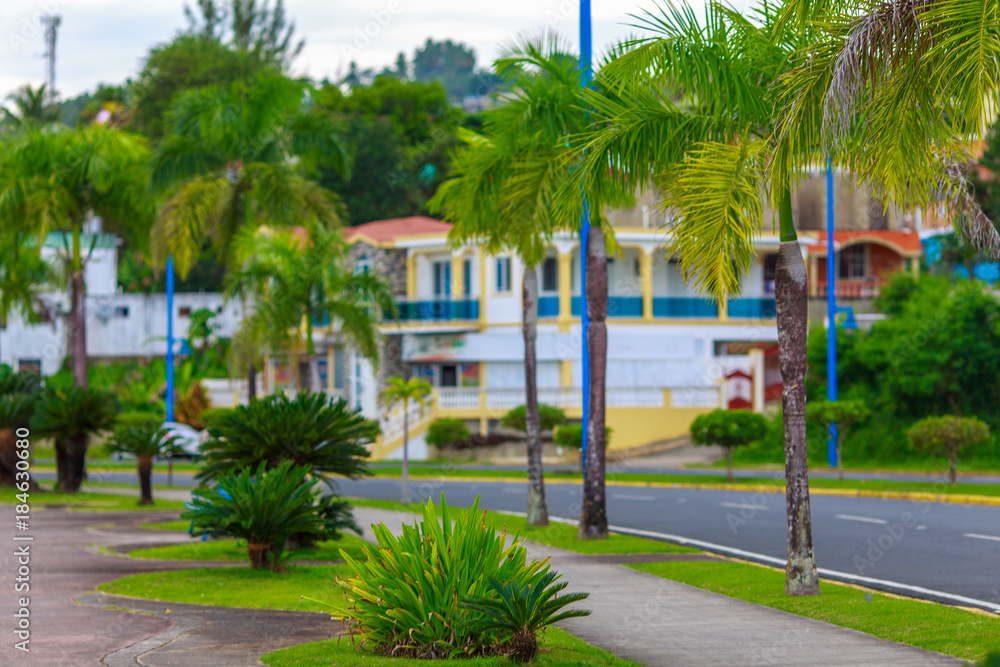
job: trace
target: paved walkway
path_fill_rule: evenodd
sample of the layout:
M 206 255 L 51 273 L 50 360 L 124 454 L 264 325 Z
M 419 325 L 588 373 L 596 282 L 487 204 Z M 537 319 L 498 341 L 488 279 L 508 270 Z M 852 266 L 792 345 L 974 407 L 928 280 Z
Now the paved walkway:
M 679 666 L 789 665 L 874 667 L 888 665 L 914 667 L 965 664 L 954 658 L 879 639 L 854 631 L 708 592 L 588 556 L 554 548 L 529 545 L 529 557 L 540 559 L 550 555 L 553 568 L 569 582 L 568 591 L 589 591 L 591 596 L 583 605 L 594 613 L 562 624 L 576 636 L 621 656 L 639 661 L 650 667 Z M 395 531 L 403 522 L 412 523 L 414 516 L 385 510 L 355 508 L 356 517 L 362 526 L 382 522 Z

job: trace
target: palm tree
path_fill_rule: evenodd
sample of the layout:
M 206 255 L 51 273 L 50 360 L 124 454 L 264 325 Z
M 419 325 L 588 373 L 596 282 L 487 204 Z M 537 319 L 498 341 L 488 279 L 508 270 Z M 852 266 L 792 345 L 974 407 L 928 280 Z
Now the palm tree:
M 237 266 L 226 278 L 226 296 L 254 302 L 254 312 L 244 319 L 235 340 L 240 348 L 255 347 L 262 342 L 287 351 L 290 360 L 296 357 L 304 344 L 309 376 L 299 379 L 299 386 L 313 391 L 321 391 L 313 329 L 319 321 L 336 327 L 340 336 L 367 359 L 378 360 L 378 325 L 383 313 L 394 314 L 396 307 L 392 294 L 386 284 L 374 273 L 349 271 L 343 243 L 337 234 L 314 229 L 311 234 L 303 229 L 287 230 L 265 228 L 255 229 L 242 230 L 234 245 L 234 262 Z
M 289 79 L 272 71 L 264 71 L 247 82 L 235 82 L 227 88 L 212 86 L 183 93 L 172 106 L 167 118 L 167 134 L 153 156 L 153 183 L 167 189 L 167 196 L 151 232 L 151 244 L 156 261 L 162 264 L 171 254 L 181 276 L 185 276 L 195 262 L 204 244 L 211 242 L 221 258 L 225 256 L 234 237 L 241 229 L 267 225 L 293 225 L 305 220 L 328 229 L 340 224 L 342 213 L 338 197 L 303 175 L 305 168 L 322 157 L 345 171 L 348 159 L 342 141 L 328 117 L 303 105 L 309 90 L 304 82 Z
M 105 227 L 125 232 L 142 229 L 151 217 L 151 201 L 147 194 L 149 152 L 142 137 L 97 125 L 78 131 L 29 129 L 7 141 L 0 157 L 0 223 L 6 229 L 18 229 L 44 240 L 48 232 L 65 232 L 69 238 L 63 257 L 70 287 L 70 320 L 67 328 L 75 386 L 87 386 L 85 293 L 84 268 L 90 253 L 82 244 L 83 228 L 93 216 L 99 217 Z
M 786 595 L 818 595 L 818 577 L 812 546 L 806 454 L 805 387 L 807 304 L 805 267 L 792 218 L 791 191 L 794 180 L 817 159 L 820 105 L 814 93 L 803 94 L 800 105 L 786 112 L 796 114 L 795 132 L 787 132 L 777 84 L 801 51 L 818 40 L 817 29 L 807 20 L 818 12 L 817 5 L 802 0 L 802 20 L 794 13 L 777 14 L 766 4 L 758 8 L 752 20 L 718 2 L 709 3 L 701 22 L 690 7 L 669 5 L 640 19 L 640 25 L 654 35 L 622 44 L 601 71 L 596 88 L 586 99 L 600 116 L 585 146 L 584 178 L 593 190 L 631 192 L 653 186 L 665 194 L 662 206 L 674 214 L 670 245 L 680 257 L 682 271 L 698 290 L 720 301 L 740 291 L 740 280 L 753 256 L 753 238 L 760 233 L 763 208 L 769 204 L 777 210 L 781 244 L 775 278 L 785 440 L 788 536 Z
M 115 430 L 113 438 L 109 443 L 111 451 L 136 456 L 137 468 L 140 484 L 140 505 L 153 505 L 151 478 L 154 457 L 169 456 L 177 450 L 174 439 L 158 420 L 151 420 L 119 425 Z
M 36 248 L 28 247 L 23 236 L 16 234 L 0 234 L 0 326 L 6 326 L 8 319 L 15 314 L 20 314 L 26 321 L 34 321 L 47 314 L 47 307 L 41 299 L 41 290 L 50 282 L 51 272 L 48 264 L 44 261 Z
M 5 122 L 16 128 L 36 127 L 54 122 L 58 119 L 59 113 L 57 107 L 46 103 L 48 97 L 47 84 L 42 84 L 35 89 L 29 84 L 25 84 L 6 97 L 14 105 L 14 112 L 6 108 L 0 108 L 3 112 Z
M 548 525 L 545 495 L 536 386 L 537 267 L 545 255 L 546 242 L 555 231 L 577 229 L 580 223 L 579 180 L 565 165 L 573 136 L 582 132 L 588 121 L 579 98 L 580 73 L 578 60 L 551 38 L 521 41 L 508 48 L 495 65 L 496 72 L 506 79 L 511 92 L 500 107 L 484 113 L 484 134 L 462 133 L 466 145 L 455 154 L 449 178 L 428 205 L 454 224 L 450 239 L 455 244 L 470 242 L 482 243 L 489 252 L 512 248 L 525 265 L 522 295 L 522 320 L 525 345 L 526 435 L 528 466 L 528 525 Z M 584 509 L 581 515 L 581 535 L 590 538 L 607 536 L 607 523 L 604 508 L 604 387 L 605 347 L 595 344 L 590 347 L 592 367 L 602 370 L 592 373 L 591 425 L 600 423 L 599 436 L 589 441 Z M 592 232 L 595 267 L 588 259 L 588 281 L 603 275 L 604 295 L 588 283 L 588 310 L 591 314 L 591 332 L 604 326 L 596 311 L 606 311 L 607 284 L 603 234 L 600 227 L 601 202 L 592 200 L 595 226 Z M 575 204 L 560 206 L 553 201 L 557 192 L 575 187 Z
M 24 372 L 13 372 L 9 366 L 0 364 L 0 485 L 13 485 L 17 482 L 24 481 L 32 488 L 37 488 L 37 484 L 27 471 L 17 471 L 18 450 L 18 443 L 24 444 L 27 440 L 18 437 L 17 430 L 28 427 L 38 401 L 41 390 L 41 378 L 36 374 Z
M 1000 255 L 1000 232 L 977 204 L 965 173 L 965 166 L 977 161 L 978 151 L 996 117 L 996 97 L 1000 87 L 1000 23 L 995 2 L 984 3 L 971 0 L 942 0 L 935 2 L 905 2 L 894 0 L 883 3 L 857 3 L 845 11 L 836 8 L 811 16 L 826 36 L 790 73 L 786 107 L 794 107 L 806 95 L 819 94 L 825 101 L 822 118 L 824 136 L 833 147 L 842 149 L 854 177 L 884 198 L 904 208 L 929 207 L 944 199 L 952 204 L 955 227 L 974 245 L 995 257 Z
M 77 493 L 86 475 L 85 458 L 91 436 L 112 427 L 118 412 L 118 403 L 112 392 L 83 387 L 72 387 L 66 390 L 46 389 L 36 406 L 31 421 L 31 429 L 36 437 L 51 438 L 55 445 L 57 469 L 57 490 L 68 493 Z
M 426 398 L 432 393 L 432 387 L 427 381 L 417 378 L 404 379 L 400 377 L 393 377 L 388 380 L 379 397 L 380 403 L 388 409 L 401 402 L 403 407 L 403 422 L 404 428 L 403 445 L 401 503 L 405 505 L 411 502 L 408 485 L 408 440 L 409 436 L 408 421 L 409 404 L 411 400 L 416 402 L 423 409 L 426 403 Z

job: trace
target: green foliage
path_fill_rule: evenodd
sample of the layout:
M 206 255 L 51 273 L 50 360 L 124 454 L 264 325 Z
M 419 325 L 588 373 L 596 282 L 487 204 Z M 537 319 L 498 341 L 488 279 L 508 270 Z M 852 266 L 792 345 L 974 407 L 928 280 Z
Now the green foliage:
M 216 407 L 203 410 L 200 416 L 202 420 L 210 428 L 218 422 L 229 417 L 235 412 L 235 408 L 228 408 Z
M 99 389 L 70 387 L 66 389 L 45 388 L 31 420 L 31 427 L 34 436 L 59 440 L 89 436 L 98 432 L 108 430 L 113 426 L 118 412 L 118 402 L 111 392 Z
M 553 436 L 556 444 L 565 448 L 578 449 L 582 449 L 583 429 L 583 424 L 563 424 L 554 429 Z M 610 444 L 613 431 L 610 427 L 606 427 L 605 432 L 605 439 L 606 445 Z
M 329 398 L 324 394 L 300 392 L 293 399 L 279 393 L 253 401 L 217 418 L 209 430 L 210 439 L 202 446 L 206 465 L 195 478 L 207 481 L 264 463 L 270 469 L 286 461 L 306 468 L 309 473 L 330 483 L 327 475 L 340 475 L 353 478 L 369 474 L 364 462 L 369 455 L 366 445 L 372 442 L 379 432 L 378 424 L 362 417 L 358 411 L 351 410 L 345 401 Z
M 400 377 L 389 378 L 379 397 L 380 403 L 385 406 L 390 407 L 397 403 L 404 403 L 404 409 L 410 400 L 415 401 L 423 407 L 427 399 L 431 394 L 433 389 L 428 381 L 415 377 L 404 379 Z
M 833 423 L 837 424 L 839 429 L 849 429 L 854 425 L 867 419 L 870 414 L 870 410 L 866 404 L 857 400 L 839 401 L 832 402 L 826 401 L 811 402 L 807 404 L 806 414 L 807 420 L 825 429 Z
M 0 430 L 28 427 L 40 396 L 41 388 L 40 379 L 36 374 L 24 372 L 13 372 L 8 365 L 0 365 Z
M 565 423 L 566 419 L 565 412 L 560 408 L 540 403 L 538 405 L 539 421 L 540 431 L 551 431 L 556 427 Z M 526 406 L 522 405 L 511 410 L 501 419 L 501 424 L 505 427 L 520 431 L 525 431 L 526 425 Z
M 505 534 L 498 534 L 492 520 L 478 511 L 478 497 L 471 510 L 458 515 L 454 523 L 442 496 L 441 519 L 437 517 L 431 500 L 423 509 L 423 519 L 411 526 L 403 525 L 401 536 L 395 537 L 383 523 L 373 527 L 378 546 L 364 545 L 365 560 L 355 560 L 345 553 L 348 574 L 343 578 L 342 585 L 346 591 L 344 605 L 334 614 L 352 622 L 350 632 L 361 639 L 361 647 L 399 656 L 433 658 L 495 654 L 504 633 L 498 629 L 482 629 L 487 614 L 459 605 L 462 599 L 495 599 L 495 593 L 488 583 L 491 578 L 499 582 L 513 582 L 517 590 L 523 590 L 538 573 L 548 571 L 548 564 L 536 561 L 528 563 L 526 549 L 517 541 L 507 547 Z
M 226 536 L 246 540 L 251 569 L 263 568 L 278 571 L 286 557 L 284 546 L 287 539 L 295 533 L 315 535 L 320 540 L 326 533 L 326 526 L 317 509 L 317 493 L 312 482 L 305 479 L 311 470 L 306 466 L 297 466 L 286 460 L 270 470 L 266 461 L 254 467 L 246 467 L 238 474 L 224 474 L 219 477 L 217 488 L 200 488 L 193 492 L 189 510 L 182 514 L 180 518 L 193 521 L 193 535 Z
M 693 420 L 690 431 L 692 441 L 695 445 L 704 446 L 718 445 L 728 449 L 746 445 L 765 437 L 767 430 L 767 421 L 764 416 L 747 410 L 726 410 L 719 409 L 700 415 Z
M 440 418 L 431 423 L 428 428 L 426 435 L 426 444 L 437 447 L 445 447 L 468 440 L 471 436 L 471 432 L 466 424 L 463 420 L 455 418 Z
M 564 607 L 588 598 L 590 593 L 573 593 L 556 597 L 569 584 L 556 581 L 560 575 L 550 571 L 536 573 L 526 585 L 519 587 L 514 581 L 500 582 L 492 577 L 488 580 L 495 597 L 464 598 L 460 603 L 460 608 L 478 611 L 486 615 L 480 626 L 481 631 L 500 631 L 504 654 L 518 662 L 531 662 L 538 649 L 536 633 L 548 626 L 566 619 L 590 615 L 590 610 L 575 610 L 561 611 Z
M 131 419 L 126 421 L 132 423 L 122 423 L 120 419 L 108 444 L 109 451 L 113 453 L 124 453 L 133 455 L 138 458 L 151 458 L 169 455 L 177 450 L 174 440 L 163 427 L 161 421 L 148 416 L 145 420 L 139 420 Z
M 988 426 L 979 419 L 949 416 L 927 417 L 915 423 L 907 432 L 907 438 L 914 449 L 937 455 L 959 454 L 968 447 L 985 443 L 990 435 Z

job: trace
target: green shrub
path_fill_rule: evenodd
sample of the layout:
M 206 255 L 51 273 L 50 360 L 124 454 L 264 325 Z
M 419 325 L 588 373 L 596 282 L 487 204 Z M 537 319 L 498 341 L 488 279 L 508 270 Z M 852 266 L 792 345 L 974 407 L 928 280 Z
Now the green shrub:
M 539 403 L 538 406 L 540 431 L 550 431 L 559 425 L 565 423 L 566 416 L 563 410 L 559 408 L 545 404 Z M 501 419 L 501 424 L 505 427 L 524 432 L 526 428 L 526 406 L 522 405 L 511 410 Z
M 234 408 L 218 407 L 208 408 L 202 411 L 200 416 L 201 420 L 205 423 L 207 428 L 214 426 L 235 413 L 236 409 Z
M 322 540 L 327 533 L 327 525 L 320 513 L 318 494 L 314 483 L 306 480 L 309 470 L 308 466 L 296 466 L 286 460 L 270 470 L 263 460 L 255 469 L 246 468 L 238 474 L 226 474 L 219 476 L 217 488 L 200 488 L 193 492 L 189 510 L 180 515 L 182 519 L 192 521 L 192 535 L 201 535 L 235 537 L 246 541 L 251 568 L 279 571 L 282 563 L 287 557 L 285 543 L 294 534 L 308 534 Z
M 836 445 L 837 455 L 837 466 L 840 473 L 839 477 L 843 480 L 843 444 L 846 434 L 857 424 L 867 419 L 870 414 L 870 410 L 864 402 L 857 400 L 819 401 L 807 402 L 806 413 L 807 422 L 817 427 L 823 432 L 828 433 L 832 424 L 836 424 L 838 437 Z
M 979 419 L 972 417 L 939 416 L 941 417 L 927 417 L 914 424 L 906 433 L 910 446 L 917 450 L 947 457 L 949 469 L 949 480 L 952 485 L 956 484 L 958 462 L 963 451 L 968 447 L 985 444 L 989 441 L 990 434 L 988 426 Z
M 478 611 L 487 616 L 479 625 L 480 631 L 500 631 L 502 653 L 516 662 L 523 663 L 531 662 L 538 650 L 537 632 L 554 623 L 571 618 L 590 615 L 590 610 L 575 610 L 561 611 L 564 607 L 589 597 L 589 593 L 573 593 L 556 597 L 569 584 L 556 581 L 559 575 L 552 572 L 537 572 L 526 586 L 519 588 L 515 582 L 499 582 L 491 576 L 489 583 L 496 597 L 464 598 L 460 603 L 460 608 Z
M 732 480 L 733 449 L 763 439 L 767 434 L 767 420 L 763 415 L 746 410 L 726 410 L 718 409 L 695 418 L 691 425 L 690 432 L 692 442 L 697 446 L 706 446 L 717 445 L 723 448 L 727 465 L 727 479 Z
M 563 447 L 578 450 L 582 448 L 582 444 L 583 424 L 565 424 L 557 427 L 554 431 L 553 436 L 556 444 Z M 605 438 L 606 446 L 610 445 L 613 431 L 610 427 L 605 427 Z
M 478 511 L 478 497 L 471 510 L 459 515 L 454 523 L 442 495 L 442 516 L 439 520 L 430 501 L 424 507 L 422 520 L 411 526 L 403 526 L 401 536 L 395 537 L 382 523 L 373 528 L 379 546 L 362 545 L 365 560 L 356 560 L 344 551 L 348 574 L 340 581 L 346 592 L 344 605 L 334 614 L 351 622 L 350 633 L 361 638 L 361 647 L 396 656 L 424 658 L 489 655 L 500 653 L 508 631 L 490 623 L 490 616 L 482 611 L 460 604 L 461 600 L 495 600 L 498 592 L 488 584 L 492 578 L 502 586 L 513 585 L 517 591 L 522 591 L 550 569 L 546 562 L 528 562 L 525 548 L 518 541 L 506 547 L 506 534 L 498 534 L 491 518 Z
M 468 440 L 471 436 L 471 432 L 463 420 L 454 418 L 440 418 L 431 423 L 426 434 L 426 444 L 437 447 L 444 447 Z
M 328 475 L 340 475 L 353 478 L 369 474 L 364 460 L 370 455 L 366 445 L 372 442 L 379 432 L 378 424 L 363 417 L 343 400 L 336 400 L 319 393 L 302 392 L 293 398 L 278 394 L 255 400 L 218 417 L 209 430 L 210 439 L 201 446 L 206 465 L 195 478 L 206 481 L 248 468 L 255 468 L 262 462 L 272 469 L 287 460 L 298 466 L 305 466 L 308 472 L 332 485 Z

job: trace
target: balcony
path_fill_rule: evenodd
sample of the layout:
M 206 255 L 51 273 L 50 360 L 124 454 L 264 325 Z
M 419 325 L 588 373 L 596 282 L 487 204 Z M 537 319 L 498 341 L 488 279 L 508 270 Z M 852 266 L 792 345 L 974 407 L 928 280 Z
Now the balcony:
M 764 298 L 749 298 L 729 299 L 727 306 L 728 316 L 732 318 L 767 319 L 772 319 L 776 318 L 776 303 L 774 297 L 766 297 Z
M 653 297 L 653 318 L 716 318 L 719 311 L 713 302 L 698 297 Z
M 836 279 L 835 284 L 835 296 L 839 299 L 872 299 L 880 296 L 882 280 L 876 277 L 857 279 Z M 828 285 L 825 281 L 816 285 L 814 297 L 823 298 L 827 297 Z
M 477 320 L 479 316 L 479 303 L 476 297 L 449 299 L 412 300 L 402 299 L 397 300 L 400 322 L 436 322 Z

